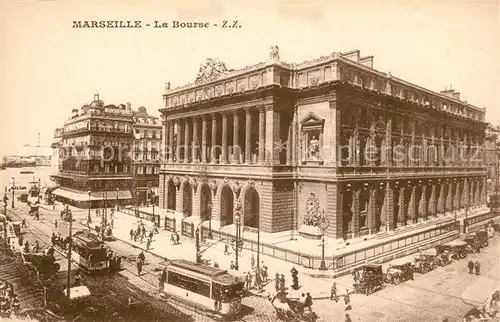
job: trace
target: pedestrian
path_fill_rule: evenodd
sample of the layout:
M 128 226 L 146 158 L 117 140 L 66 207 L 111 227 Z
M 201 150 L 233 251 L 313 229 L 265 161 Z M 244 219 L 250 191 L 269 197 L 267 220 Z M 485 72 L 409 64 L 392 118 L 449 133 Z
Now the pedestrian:
M 219 264 L 216 262 L 214 262 L 214 268 L 219 268 Z
M 141 251 L 141 252 L 138 256 L 138 258 L 142 265 L 143 263 L 144 265 L 145 260 L 145 256 L 143 251 Z
M 35 241 L 33 248 L 32 252 L 33 251 L 35 253 L 37 253 L 39 250 L 39 245 L 38 241 L 39 240 Z
M 225 245 L 224 251 L 224 255 L 229 255 L 229 252 L 228 247 L 229 249 L 227 242 Z
M 479 261 L 476 261 L 475 264 L 475 271 L 476 275 L 480 275 L 480 265 Z
M 295 291 L 296 290 L 299 288 L 298 277 L 298 272 L 296 268 L 294 267 L 293 266 L 291 270 L 292 280 L 292 287 Z
M 53 210 L 55 211 L 55 203 L 53 206 Z
M 349 314 L 347 312 L 345 315 L 345 322 L 352 322 L 352 319 L 351 319 Z
M 161 274 L 159 276 L 159 292 L 163 292 L 164 290 L 164 285 L 166 281 L 167 275 L 165 270 L 163 270 Z
M 279 273 L 276 273 L 275 276 L 275 290 L 278 294 L 280 287 L 280 277 Z
M 152 242 L 153 238 L 154 234 L 152 230 L 151 230 L 149 234 L 149 237 Z
M 351 309 L 350 300 L 349 292 L 346 288 L 346 295 L 344 297 L 345 306 L 345 310 L 349 310 Z
M 76 286 L 80 286 L 81 284 L 81 278 L 80 273 L 78 270 L 75 274 L 74 280 L 74 284 L 75 288 Z
M 258 271 L 257 273 L 256 271 L 255 278 L 255 285 L 257 290 L 259 291 L 261 290 L 262 282 L 261 276 Z
M 146 246 L 147 250 L 149 250 L 151 245 L 151 239 L 149 238 L 147 238 Z
M 27 219 L 23 218 L 21 227 L 23 228 L 27 228 L 26 221 L 26 220 Z
M 175 231 L 176 239 L 176 244 L 179 245 L 180 243 L 180 236 L 177 231 L 176 233 Z
M 471 259 L 468 263 L 469 274 L 473 274 L 474 269 L 474 265 L 475 266 L 473 261 Z
M 111 228 L 114 228 L 114 220 L 112 217 L 110 223 Z
M 410 265 L 408 269 L 408 273 L 410 277 L 410 278 L 413 282 L 414 278 L 414 270 L 413 265 Z
M 285 277 L 282 273 L 280 277 L 280 292 L 283 294 L 285 294 L 285 289 L 286 289 L 285 285 L 286 281 Z
M 313 304 L 312 297 L 309 292 L 307 293 L 306 294 L 306 298 L 305 307 L 312 307 Z
M 233 270 L 235 269 L 235 266 L 232 260 L 230 264 L 230 269 Z
M 251 289 L 252 281 L 252 276 L 250 272 L 247 272 L 246 281 L 246 289 L 249 290 Z
M 330 300 L 333 301 L 333 300 L 337 303 L 338 303 L 338 299 L 337 292 L 336 282 L 333 282 L 332 286 L 331 287 L 331 291 Z
M 24 244 L 24 253 L 28 253 L 30 252 L 30 248 L 28 240 L 26 240 Z
M 219 292 L 215 292 L 214 297 L 214 310 L 217 311 L 218 311 L 219 305 Z
M 58 224 L 57 220 L 54 220 L 54 227 L 57 228 L 58 228 Z
M 267 282 L 268 278 L 268 267 L 264 265 L 262 267 L 262 277 L 264 282 Z
M 253 254 L 252 253 L 251 260 L 251 268 L 254 269 L 255 265 L 255 259 Z
M 133 240 L 134 238 L 134 231 L 131 227 L 130 233 L 129 231 L 130 237 L 130 239 Z
M 140 260 L 138 261 L 137 262 L 137 266 L 138 276 L 140 276 L 142 271 L 142 266 L 143 264 L 141 260 Z
M 176 241 L 175 240 L 174 235 L 175 234 L 171 233 L 171 237 L 170 240 L 172 245 L 176 245 Z

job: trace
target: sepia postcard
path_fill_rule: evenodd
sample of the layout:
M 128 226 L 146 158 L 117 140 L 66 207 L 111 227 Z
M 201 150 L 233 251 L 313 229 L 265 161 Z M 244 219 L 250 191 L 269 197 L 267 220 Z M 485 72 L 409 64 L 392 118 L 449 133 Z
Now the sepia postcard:
M 165 321 L 318 322 L 437 321 L 500 321 L 500 4 L 499 0 L 443 1 L 406 0 L 312 1 L 142 1 L 0 0 L 0 321 Z

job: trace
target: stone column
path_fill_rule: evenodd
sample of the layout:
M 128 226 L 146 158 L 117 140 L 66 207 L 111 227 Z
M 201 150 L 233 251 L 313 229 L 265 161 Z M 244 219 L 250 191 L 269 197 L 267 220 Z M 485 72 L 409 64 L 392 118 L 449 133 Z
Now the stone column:
M 233 163 L 239 164 L 240 162 L 240 154 L 239 133 L 239 118 L 238 111 L 234 111 L 233 118 L 233 150 L 232 148 L 233 154 Z
M 436 197 L 437 191 L 436 184 L 430 182 L 431 193 L 428 204 L 428 214 L 433 217 L 436 217 L 437 211 L 437 202 Z
M 464 207 L 468 207 L 469 205 L 469 183 L 467 178 L 464 178 L 463 181 L 463 188 L 461 198 L 461 206 Z
M 405 189 L 404 184 L 402 184 L 399 189 L 399 199 L 398 201 L 399 207 L 397 223 L 398 227 L 405 226 L 406 224 L 406 213 L 405 194 Z
M 461 207 L 460 203 L 461 199 L 460 191 L 461 189 L 459 180 L 457 180 L 455 186 L 455 191 L 453 203 L 453 209 L 455 210 L 459 210 Z
M 387 121 L 386 127 L 385 140 L 384 139 L 385 145 L 384 144 L 385 151 L 383 151 L 385 156 L 384 165 L 387 166 L 391 166 L 392 164 L 392 148 L 391 150 L 392 144 L 392 120 L 389 118 Z
M 293 155 L 292 148 L 292 134 L 293 122 L 290 122 L 288 126 L 288 133 L 286 151 L 286 163 L 287 165 L 291 165 L 292 161 L 292 153 Z
M 445 186 L 445 184 L 442 180 L 439 185 L 440 189 L 437 205 L 437 214 L 442 214 L 445 212 L 446 208 L 446 199 L 447 201 Z
M 162 139 L 160 151 L 161 159 L 162 162 L 168 160 L 168 153 L 167 155 L 168 147 L 168 138 L 169 132 L 168 130 L 169 124 L 166 120 L 162 122 Z M 162 204 L 162 202 L 159 203 Z
M 453 185 L 450 181 L 448 184 L 448 193 L 446 198 L 445 211 L 448 212 L 453 210 Z
M 207 161 L 207 122 L 206 115 L 202 115 L 202 149 L 201 153 L 202 163 L 206 163 Z
M 266 165 L 276 165 L 280 164 L 280 151 L 275 147 L 279 144 L 281 144 L 282 137 L 281 136 L 281 128 L 280 111 L 273 105 L 266 105 L 265 118 L 265 161 Z
M 360 229 L 359 225 L 360 217 L 360 201 L 361 191 L 359 188 L 355 188 L 355 190 L 353 190 L 353 202 L 352 209 L 353 213 L 352 224 L 352 228 L 353 238 L 359 233 L 359 229 Z
M 411 193 L 409 201 L 408 212 L 407 221 L 407 225 L 413 224 L 415 221 L 417 212 L 416 195 L 416 187 L 412 182 L 412 186 L 410 187 L 411 191 Z
M 180 163 L 181 161 L 181 153 L 182 139 L 184 126 L 184 122 L 183 120 L 179 121 L 176 120 L 177 129 L 176 146 L 176 163 Z
M 252 119 L 251 110 L 252 109 L 249 108 L 245 109 L 245 163 L 247 164 L 251 164 L 252 162 L 251 140 L 251 133 L 252 125 L 251 121 Z
M 224 112 L 222 112 L 222 158 L 221 163 L 225 164 L 228 163 L 227 150 L 227 134 L 228 136 L 227 129 L 227 114 Z
M 298 153 L 297 149 L 299 140 L 298 138 L 297 109 L 298 109 L 297 105 L 294 105 L 294 109 L 292 121 L 292 132 L 291 141 L 289 141 L 289 148 L 291 148 L 292 154 L 292 165 L 296 165 L 298 161 Z
M 169 162 L 173 162 L 174 154 L 174 124 L 170 123 L 169 130 L 169 138 L 168 136 L 169 142 L 169 150 L 168 154 L 169 158 Z
M 476 185 L 475 194 L 475 199 L 476 205 L 480 205 L 481 201 L 481 194 L 482 184 L 480 180 L 481 179 L 476 179 L 475 187 Z
M 421 188 L 421 193 L 418 210 L 418 221 L 421 222 L 426 220 L 427 218 L 427 189 L 426 191 L 427 185 L 422 183 Z
M 216 163 L 216 156 L 217 158 L 216 151 L 216 147 L 218 144 L 217 145 L 216 135 L 217 121 L 215 113 L 211 114 L 211 152 L 210 163 Z
M 483 185 L 482 189 L 481 202 L 482 204 L 486 204 L 487 202 L 487 179 L 485 176 L 483 179 Z
M 185 129 L 184 138 L 184 163 L 188 163 L 189 161 L 189 144 L 190 140 L 189 138 L 190 126 L 189 119 L 187 119 L 185 120 L 185 124 L 184 131 Z
M 193 129 L 192 148 L 192 162 L 194 163 L 198 163 L 198 150 L 200 147 L 199 148 L 198 131 L 198 117 L 193 117 Z
M 376 196 L 377 188 L 371 187 L 369 187 L 370 194 L 367 212 L 367 229 L 368 227 L 370 233 L 372 233 L 375 227 L 374 222 L 375 224 L 376 210 Z
M 258 159 L 260 164 L 263 164 L 265 161 L 265 152 L 266 136 L 265 138 L 266 132 L 266 127 L 265 121 L 266 117 L 265 113 L 265 109 L 266 108 L 262 107 L 259 110 L 259 148 L 258 155 L 259 153 Z
M 386 230 L 386 231 L 394 229 L 395 225 L 394 224 L 394 193 L 393 188 L 390 182 L 386 183 L 385 191 L 384 210 L 385 210 L 381 215 L 381 225 L 382 229 Z

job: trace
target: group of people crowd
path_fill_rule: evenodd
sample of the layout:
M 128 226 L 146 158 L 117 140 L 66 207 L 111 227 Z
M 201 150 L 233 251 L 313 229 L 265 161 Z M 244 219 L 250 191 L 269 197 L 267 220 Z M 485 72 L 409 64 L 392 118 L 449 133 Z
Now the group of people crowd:
M 20 304 L 19 300 L 17 296 L 14 292 L 13 286 L 4 282 L 0 281 L 0 317 L 8 317 L 12 313 L 20 313 Z
M 153 241 L 153 238 L 154 234 L 159 234 L 158 229 L 155 225 L 152 229 L 148 231 L 145 226 L 145 224 L 140 220 L 138 221 L 136 229 L 131 228 L 129 233 L 130 237 L 130 239 L 134 241 L 136 243 L 138 239 L 142 244 L 145 238 L 146 240 L 146 246 L 147 250 L 149 250 Z

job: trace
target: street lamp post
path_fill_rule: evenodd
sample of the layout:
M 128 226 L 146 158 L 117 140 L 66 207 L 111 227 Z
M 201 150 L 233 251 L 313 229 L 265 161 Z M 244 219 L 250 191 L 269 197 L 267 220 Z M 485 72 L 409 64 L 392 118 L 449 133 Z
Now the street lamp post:
M 197 226 L 195 233 L 196 234 L 195 239 L 196 257 L 196 263 L 199 264 L 201 263 L 200 243 L 199 233 L 199 229 Z
M 322 231 L 322 245 L 321 243 L 322 249 L 322 254 L 320 266 L 319 270 L 327 270 L 326 264 L 325 261 L 325 232 L 329 225 L 329 223 L 327 217 L 326 217 L 324 209 L 323 210 L 322 217 L 320 223 L 319 222 L 319 227 Z
M 12 179 L 12 195 L 11 206 L 13 210 L 15 206 L 14 203 L 15 194 L 14 196 L 15 188 L 15 179 L 14 177 L 10 178 Z
M 239 258 L 240 236 L 241 216 L 241 202 L 238 200 L 236 204 L 235 211 L 235 224 L 236 228 L 235 237 L 235 248 L 234 246 L 235 252 L 235 262 L 234 267 L 235 265 L 235 270 L 239 271 L 239 261 L 238 263 Z
M 87 227 L 89 228 L 90 226 L 90 222 L 91 216 L 90 212 L 91 206 L 91 191 L 89 188 L 88 192 L 89 200 L 88 198 L 89 203 L 88 210 Z
M 69 300 L 70 298 L 70 294 L 71 274 L 71 265 L 72 245 L 72 220 L 73 222 L 72 214 L 71 210 L 70 210 L 68 205 L 66 205 L 65 214 L 69 220 L 69 237 L 68 252 L 67 256 L 68 260 L 68 264 L 67 283 L 67 296 Z
M 208 238 L 211 239 L 213 238 L 212 233 L 211 218 L 212 220 L 212 205 L 211 201 L 209 201 L 208 206 L 208 213 L 209 225 L 209 229 Z
M 116 209 L 118 212 L 119 208 L 119 189 L 117 186 L 116 191 Z

